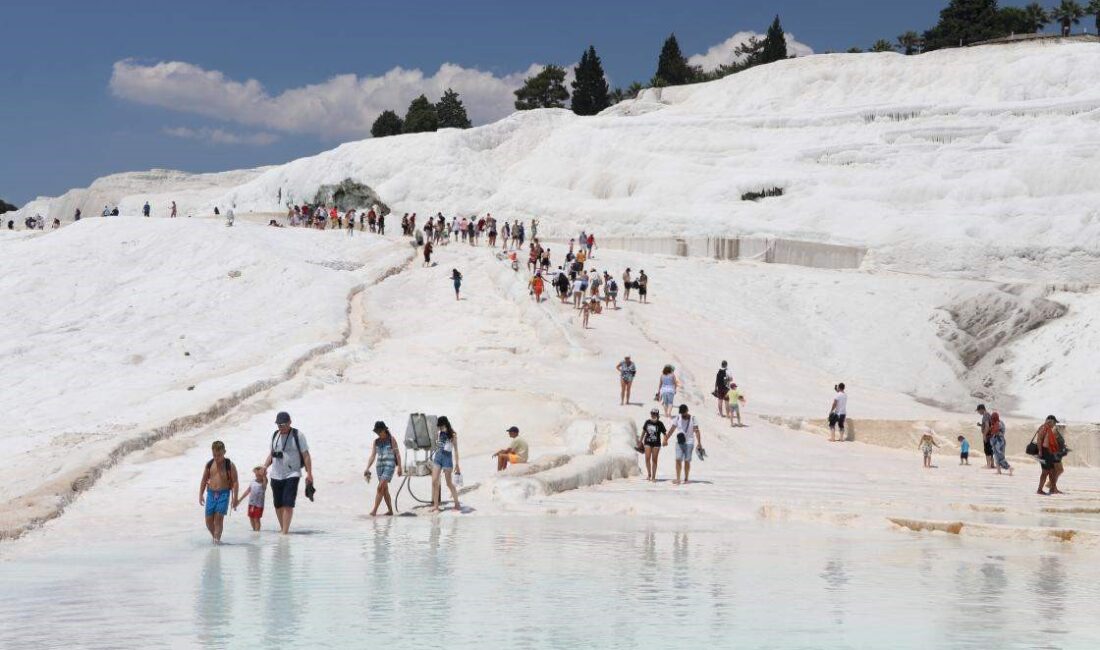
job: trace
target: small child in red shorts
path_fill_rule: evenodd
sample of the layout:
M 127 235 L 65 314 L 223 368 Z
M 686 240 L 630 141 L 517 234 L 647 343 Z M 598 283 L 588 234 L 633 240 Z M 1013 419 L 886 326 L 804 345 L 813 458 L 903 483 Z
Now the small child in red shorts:
M 248 502 L 247 514 L 253 531 L 259 531 L 261 527 L 261 520 L 264 508 L 267 482 L 266 469 L 262 466 L 253 467 L 254 479 L 246 490 L 233 505 L 234 509 L 247 498 Z

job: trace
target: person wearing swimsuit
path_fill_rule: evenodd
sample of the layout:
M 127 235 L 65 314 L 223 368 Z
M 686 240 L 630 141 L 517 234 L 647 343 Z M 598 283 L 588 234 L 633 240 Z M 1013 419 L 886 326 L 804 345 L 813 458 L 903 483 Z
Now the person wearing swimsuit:
M 364 473 L 365 477 L 369 482 L 371 476 L 370 467 L 377 457 L 376 469 L 379 481 L 371 516 L 377 516 L 377 511 L 383 499 L 387 506 L 387 516 L 392 516 L 394 512 L 389 487 L 396 471 L 397 476 L 402 476 L 401 459 L 392 435 L 383 421 L 377 421 L 372 430 L 377 436 L 372 446 L 371 454 L 368 460 L 367 469 Z

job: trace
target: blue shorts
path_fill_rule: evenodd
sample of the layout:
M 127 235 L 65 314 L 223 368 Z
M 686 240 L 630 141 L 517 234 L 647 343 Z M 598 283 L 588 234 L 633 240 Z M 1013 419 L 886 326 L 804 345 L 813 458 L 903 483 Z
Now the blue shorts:
M 677 443 L 676 446 L 675 459 L 689 464 L 692 460 L 692 455 L 695 447 L 694 443 L 689 443 L 681 444 Z
M 453 455 L 452 453 L 439 448 L 433 457 L 433 463 L 440 468 L 444 470 L 449 470 L 454 468 L 453 460 Z
M 230 489 L 216 491 L 208 488 L 206 493 L 205 516 L 212 516 L 216 514 L 224 516 L 228 514 L 230 495 Z
M 675 391 L 669 391 L 663 390 L 659 393 L 661 405 L 670 406 L 673 404 L 675 397 Z

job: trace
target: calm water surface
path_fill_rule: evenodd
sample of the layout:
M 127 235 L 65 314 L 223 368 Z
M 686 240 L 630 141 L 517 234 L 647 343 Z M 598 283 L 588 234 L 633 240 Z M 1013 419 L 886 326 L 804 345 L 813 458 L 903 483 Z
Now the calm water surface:
M 744 647 L 763 648 L 1100 647 L 1100 572 L 1095 551 L 1064 544 L 1034 545 L 885 531 L 863 531 L 781 523 L 717 524 L 604 519 L 457 517 L 451 515 L 354 522 L 281 538 L 273 533 L 233 533 L 234 543 L 212 548 L 199 534 L 174 542 L 157 539 L 48 553 L 40 558 L 0 560 L 0 647 L 334 647 L 557 648 Z

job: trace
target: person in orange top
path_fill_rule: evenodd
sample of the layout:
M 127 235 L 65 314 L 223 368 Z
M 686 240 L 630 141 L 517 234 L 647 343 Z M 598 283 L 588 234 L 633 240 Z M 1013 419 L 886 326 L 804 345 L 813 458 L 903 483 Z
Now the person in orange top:
M 531 280 L 531 287 L 536 303 L 540 303 L 542 294 L 544 289 L 544 279 L 540 273 L 536 273 Z
M 1042 489 L 1049 480 L 1049 494 L 1053 495 L 1062 493 L 1057 487 L 1057 481 L 1062 471 L 1061 465 L 1062 451 L 1055 428 L 1058 421 L 1055 416 L 1049 415 L 1036 433 L 1037 443 L 1039 447 L 1039 461 L 1042 469 L 1037 494 L 1044 495 L 1048 494 Z

